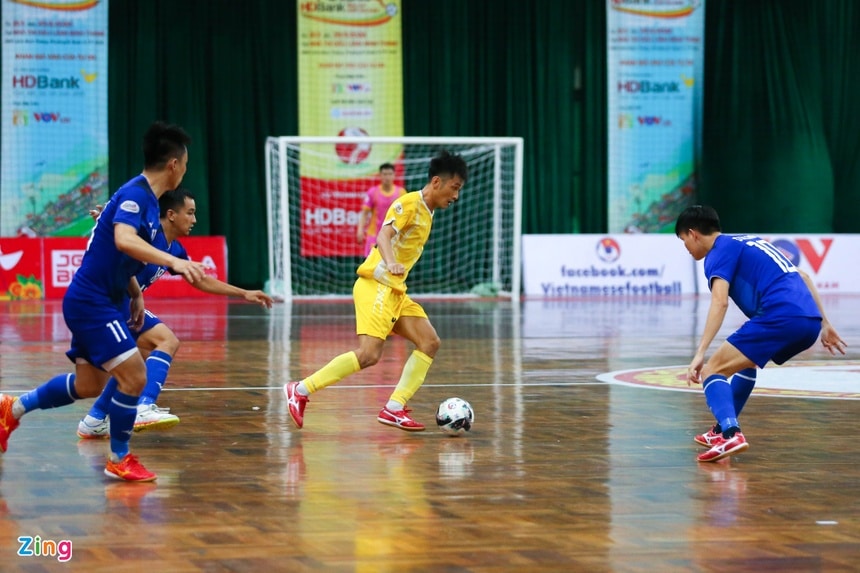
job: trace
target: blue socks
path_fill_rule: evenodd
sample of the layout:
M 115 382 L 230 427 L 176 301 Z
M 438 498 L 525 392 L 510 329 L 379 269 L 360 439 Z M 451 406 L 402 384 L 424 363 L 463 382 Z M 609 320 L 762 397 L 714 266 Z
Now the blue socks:
M 101 420 L 105 420 L 110 408 L 110 403 L 118 386 L 116 379 L 112 375 L 107 382 L 102 392 L 91 407 L 88 414 L 92 417 Z
M 139 404 L 146 405 L 155 403 L 161 391 L 167 377 L 172 362 L 172 358 L 168 353 L 154 349 L 146 360 L 147 378 L 147 383 L 140 397 Z
M 126 394 L 116 389 L 111 400 L 108 413 L 111 419 L 110 428 L 110 450 L 120 460 L 129 453 L 129 442 L 132 433 L 137 412 L 137 405 L 139 397 Z
M 718 374 L 713 374 L 706 379 L 703 384 L 707 403 L 722 431 L 725 432 L 731 428 L 739 428 L 733 394 L 733 390 L 726 377 Z
M 37 388 L 23 395 L 18 398 L 26 413 L 36 409 L 49 409 L 64 406 L 72 403 L 80 398 L 77 394 L 74 386 L 75 374 L 71 373 L 66 373 L 54 377 Z
M 750 368 L 739 371 L 731 377 L 731 385 L 733 396 L 735 414 L 739 416 L 755 385 L 757 370 L 756 368 Z
M 156 402 L 165 381 L 173 359 L 169 354 L 155 349 L 146 360 L 147 374 L 147 383 L 139 399 L 139 404 L 151 404 Z M 111 400 L 117 388 L 117 381 L 111 376 L 99 397 L 92 406 L 88 415 L 102 421 L 109 413 Z

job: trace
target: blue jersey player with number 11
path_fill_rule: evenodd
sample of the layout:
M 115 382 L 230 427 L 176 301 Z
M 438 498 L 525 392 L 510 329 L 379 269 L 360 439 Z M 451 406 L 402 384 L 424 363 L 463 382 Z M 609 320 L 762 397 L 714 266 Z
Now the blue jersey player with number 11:
M 156 121 L 148 129 L 143 139 L 144 171 L 123 185 L 108 201 L 94 228 L 79 269 L 76 273 L 63 300 L 63 316 L 72 334 L 71 347 L 67 354 L 75 364 L 75 374 L 61 374 L 18 398 L 0 394 L 0 451 L 6 452 L 10 433 L 18 427 L 20 418 L 31 410 L 52 408 L 68 405 L 78 399 L 98 396 L 111 375 L 117 380 L 117 387 L 110 404 L 110 454 L 104 472 L 109 478 L 143 482 L 157 479 L 128 450 L 137 411 L 138 398 L 147 381 L 147 370 L 127 320 L 128 312 L 125 307 L 130 296 L 132 328 L 141 326 L 144 314 L 143 297 L 134 276 L 148 263 L 164 266 L 193 283 L 204 278 L 204 268 L 201 264 L 178 258 L 151 245 L 160 229 L 158 198 L 180 184 L 187 168 L 189 136 L 182 128 Z
M 675 232 L 695 260 L 704 259 L 704 270 L 711 293 L 711 301 L 702 338 L 687 373 L 688 383 L 702 383 L 707 403 L 717 422 L 709 431 L 694 438 L 695 442 L 709 449 L 696 458 L 701 462 L 712 462 L 746 450 L 749 446 L 740 429 L 738 418 L 755 384 L 757 368 L 762 368 L 770 361 L 781 364 L 812 346 L 820 335 L 824 346 L 832 355 L 837 351 L 845 355 L 845 344 L 827 318 L 815 286 L 808 275 L 796 267 L 773 245 L 757 236 L 722 234 L 718 215 L 712 207 L 696 205 L 685 209 L 676 220 Z M 703 356 L 720 329 L 727 310 L 729 297 L 749 319 L 722 344 L 706 363 Z

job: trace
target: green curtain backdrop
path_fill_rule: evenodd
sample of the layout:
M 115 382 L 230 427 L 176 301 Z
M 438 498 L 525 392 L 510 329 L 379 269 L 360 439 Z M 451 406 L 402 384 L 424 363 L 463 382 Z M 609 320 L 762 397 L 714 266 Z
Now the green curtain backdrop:
M 407 136 L 522 136 L 526 143 L 523 230 L 527 233 L 606 232 L 606 2 L 600 0 L 403 0 L 405 125 Z M 709 0 L 706 5 L 705 109 L 700 197 L 719 208 L 728 229 L 767 232 L 860 232 L 859 220 L 851 215 L 860 200 L 860 115 L 853 106 L 860 84 L 860 10 L 853 0 Z M 297 93 L 296 3 L 288 0 L 112 0 L 110 4 L 109 121 L 111 190 L 141 170 L 140 135 L 154 118 L 183 124 L 194 138 L 186 184 L 197 196 L 198 224 L 194 233 L 226 235 L 229 248 L 229 280 L 244 287 L 261 287 L 268 275 L 263 144 L 268 135 L 295 135 L 298 126 Z
M 702 174 L 700 199 L 715 206 L 721 213 L 726 230 L 765 232 L 858 232 L 857 218 L 849 214 L 860 206 L 860 119 L 856 104 L 860 81 L 860 9 L 854 0 L 804 0 L 710 1 L 706 5 L 705 103 Z
M 432 136 L 521 136 L 525 138 L 524 233 L 600 232 L 605 229 L 605 13 L 603 1 L 544 0 L 533 4 L 516 0 L 403 0 L 404 73 L 406 134 Z M 111 190 L 140 170 L 140 136 L 151 120 L 161 118 L 184 125 L 193 137 L 186 185 L 197 196 L 198 224 L 194 233 L 226 235 L 229 249 L 229 281 L 244 286 L 261 286 L 268 277 L 263 144 L 268 135 L 289 135 L 297 133 L 296 4 L 281 0 L 261 0 L 239 3 L 232 0 L 113 0 L 110 6 L 110 98 Z

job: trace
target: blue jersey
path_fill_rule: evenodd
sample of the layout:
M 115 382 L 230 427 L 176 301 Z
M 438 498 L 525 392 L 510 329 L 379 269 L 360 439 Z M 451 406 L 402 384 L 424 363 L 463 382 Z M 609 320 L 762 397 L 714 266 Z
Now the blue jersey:
M 127 182 L 112 196 L 99 216 L 90 238 L 80 267 L 74 276 L 66 295 L 71 299 L 96 303 L 118 303 L 126 298 L 129 279 L 144 268 L 144 264 L 126 255 L 117 249 L 114 239 L 114 226 L 119 223 L 131 225 L 142 239 L 152 244 L 160 227 L 158 201 L 144 176 L 140 175 Z
M 821 318 L 814 299 L 798 270 L 776 247 L 759 237 L 751 235 L 734 235 L 720 234 L 704 260 L 704 270 L 710 287 L 714 278 L 721 278 L 729 282 L 729 296 L 748 318 L 759 316 Z
M 168 268 L 153 264 L 147 264 L 140 272 L 136 274 L 136 278 L 141 290 L 145 290 L 159 279 Z M 156 236 L 153 242 L 153 246 L 178 258 L 186 260 L 189 258 L 185 249 L 179 242 L 175 240 L 168 245 L 164 234 L 161 230 Z

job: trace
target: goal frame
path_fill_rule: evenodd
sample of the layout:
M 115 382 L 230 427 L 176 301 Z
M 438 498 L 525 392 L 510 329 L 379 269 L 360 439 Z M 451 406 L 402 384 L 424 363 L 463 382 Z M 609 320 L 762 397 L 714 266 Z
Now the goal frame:
M 500 255 L 502 240 L 501 196 L 502 192 L 501 151 L 503 147 L 513 147 L 514 162 L 511 270 L 511 291 L 499 291 L 498 296 L 518 300 L 521 293 L 522 267 L 522 215 L 523 137 L 484 137 L 358 136 L 271 136 L 266 138 L 265 149 L 267 228 L 269 280 L 268 290 L 272 296 L 287 301 L 295 299 L 350 299 L 349 295 L 334 294 L 300 295 L 293 294 L 291 235 L 289 209 L 290 187 L 287 152 L 287 145 L 316 144 L 371 144 L 444 146 L 449 145 L 476 145 L 491 146 L 495 148 L 495 155 L 493 179 L 493 268 L 492 272 L 494 284 L 500 283 L 501 269 Z M 410 290 L 410 294 L 416 297 L 451 298 L 475 298 L 479 295 L 469 293 L 455 294 L 417 293 Z M 273 177 L 278 177 L 280 191 L 277 203 L 273 199 Z M 274 220 L 278 214 L 281 218 L 279 237 L 275 237 L 276 230 Z M 278 267 L 282 267 L 283 279 L 275 283 Z M 280 251 L 275 248 L 277 239 L 280 241 Z M 277 145 L 277 153 L 272 152 Z

